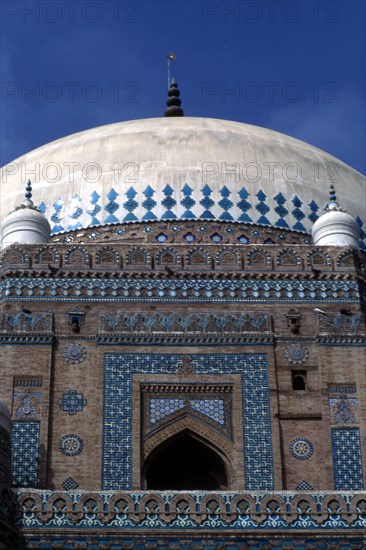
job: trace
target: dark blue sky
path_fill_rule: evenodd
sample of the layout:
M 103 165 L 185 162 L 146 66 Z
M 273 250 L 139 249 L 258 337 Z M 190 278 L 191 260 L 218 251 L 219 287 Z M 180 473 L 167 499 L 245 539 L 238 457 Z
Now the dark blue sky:
M 1 165 L 32 149 L 69 134 L 97 126 L 124 120 L 161 116 L 165 108 L 167 82 L 166 53 L 175 50 L 177 57 L 171 68 L 181 89 L 185 115 L 229 119 L 267 127 L 301 139 L 329 152 L 365 174 L 365 115 L 365 1 L 359 1 L 201 0 L 172 1 L 65 0 L 11 1 L 1 2 L 1 73 L 2 79 L 1 122 Z

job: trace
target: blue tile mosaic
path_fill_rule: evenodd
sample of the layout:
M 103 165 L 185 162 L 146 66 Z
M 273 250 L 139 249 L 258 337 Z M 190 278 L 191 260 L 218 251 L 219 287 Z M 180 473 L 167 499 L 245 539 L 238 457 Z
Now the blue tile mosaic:
M 151 425 L 161 421 L 164 418 L 185 407 L 184 399 L 168 399 L 170 398 L 162 399 L 157 399 L 153 398 L 149 400 L 149 418 Z
M 222 240 L 223 239 L 221 235 L 216 232 L 210 236 L 210 238 L 215 244 L 219 244 Z
M 13 397 L 14 401 L 14 405 L 16 406 L 15 414 L 16 418 L 34 419 L 38 418 L 39 412 L 39 405 L 42 401 L 42 396 L 41 392 L 31 391 L 28 388 L 24 391 L 16 389 L 15 388 Z
M 221 425 L 225 425 L 225 417 L 224 400 L 220 399 L 192 399 L 191 404 L 192 408 L 205 415 L 212 419 L 214 421 Z
M 319 217 L 319 215 L 317 213 L 319 209 L 319 207 L 315 201 L 313 199 L 309 204 L 309 208 L 310 206 L 311 213 L 308 217 L 312 223 L 316 223 L 315 222 Z
M 275 208 L 275 212 L 278 214 L 279 218 L 276 222 L 276 226 L 285 228 L 289 228 L 289 226 L 287 222 L 283 219 L 287 216 L 289 211 L 285 208 L 284 204 L 286 203 L 286 199 L 280 191 L 273 199 L 277 202 L 277 206 Z
M 105 218 L 104 223 L 113 223 L 118 221 L 118 219 L 114 214 L 119 208 L 119 204 L 114 200 L 118 198 L 118 193 L 112 188 L 110 192 L 107 195 L 108 201 L 106 205 L 105 204 L 105 209 L 108 214 L 109 215 Z
M 211 196 L 212 192 L 211 188 L 206 184 L 202 189 L 201 192 L 204 197 L 200 202 L 200 203 L 204 208 L 205 209 L 203 213 L 199 216 L 203 219 L 214 219 L 214 216 L 210 210 L 210 209 L 215 203 L 210 196 Z
M 182 189 L 182 192 L 184 196 L 184 198 L 180 201 L 182 206 L 186 209 L 182 217 L 185 219 L 194 219 L 196 218 L 195 214 L 191 211 L 191 208 L 195 205 L 196 201 L 192 198 L 193 189 L 187 184 L 186 183 Z
M 356 424 L 356 418 L 354 413 L 358 410 L 358 399 L 351 399 L 346 397 L 336 398 L 331 397 L 329 400 L 329 405 L 333 424 Z
M 103 457 L 102 485 L 104 490 L 131 489 L 132 431 L 131 411 L 132 407 L 132 378 L 134 374 L 175 374 L 181 365 L 183 355 L 173 354 L 137 354 L 105 353 Z M 267 354 L 198 354 L 192 356 L 197 373 L 214 375 L 231 374 L 240 374 L 242 378 L 243 412 L 243 427 L 245 474 L 244 486 L 248 490 L 272 490 L 274 486 L 274 476 L 268 376 Z
M 101 211 L 101 207 L 98 203 L 100 198 L 100 196 L 95 190 L 90 196 L 90 203 L 86 210 L 87 214 L 91 217 L 89 224 L 91 226 L 100 224 L 100 219 L 96 217 L 99 213 Z
M 162 219 L 174 219 L 176 218 L 176 214 L 174 213 L 172 209 L 176 206 L 177 202 L 173 197 L 174 193 L 174 191 L 172 187 L 168 184 L 164 187 L 163 192 L 165 196 L 162 200 L 161 203 L 165 210 L 164 215 L 163 213 Z
M 305 491 L 309 491 L 313 490 L 313 488 L 306 480 L 302 480 L 296 487 L 296 490 Z
M 143 218 L 143 221 L 149 221 L 157 219 L 156 215 L 152 212 L 152 211 L 157 204 L 157 202 L 152 198 L 155 193 L 154 189 L 149 185 L 145 190 L 143 194 L 144 194 L 146 198 L 145 199 L 142 203 L 143 208 L 148 211 L 144 214 Z
M 355 491 L 364 489 L 362 474 L 362 460 L 360 438 L 360 432 L 358 428 L 334 428 L 331 430 L 332 438 L 332 448 L 334 479 L 334 487 L 336 491 L 347 490 L 353 490 Z
M 307 460 L 312 456 L 314 449 L 312 442 L 308 439 L 304 437 L 297 437 L 291 441 L 289 448 L 291 454 L 295 459 L 300 460 Z
M 83 214 L 83 210 L 81 206 L 82 202 L 80 197 L 76 194 L 70 201 L 69 212 L 69 216 L 72 220 L 71 225 L 70 224 L 69 229 L 76 229 L 82 227 L 80 221 L 74 221 L 79 219 L 82 215 Z
M 129 213 L 125 216 L 123 221 L 137 221 L 138 218 L 136 216 L 133 212 L 138 207 L 138 203 L 135 199 L 137 192 L 133 189 L 132 185 L 126 193 L 127 200 L 123 205 L 126 210 Z
M 68 477 L 62 484 L 62 486 L 66 492 L 67 491 L 74 490 L 79 487 L 79 485 L 72 477 Z
M 64 212 L 65 203 L 60 197 L 53 205 L 53 210 L 51 215 L 50 220 L 54 224 L 51 230 L 52 234 L 64 231 L 68 229 L 68 227 L 65 223 L 65 228 L 63 225 L 63 221 L 65 217 L 65 210 Z
M 306 550 L 345 550 L 344 539 L 356 541 L 355 534 L 360 534 L 359 542 L 365 530 L 365 502 L 361 495 L 350 492 L 339 493 L 314 491 L 301 495 L 300 502 L 297 491 L 272 492 L 270 496 L 265 492 L 228 492 L 210 493 L 208 502 L 207 492 L 155 492 L 137 491 L 121 493 L 117 496 L 113 491 L 94 492 L 78 490 L 72 495 L 63 495 L 55 491 L 37 490 L 31 493 L 24 488 L 13 492 L 17 511 L 16 526 L 32 528 L 32 543 L 36 540 L 37 531 L 44 539 L 46 532 L 59 543 L 67 528 L 68 543 L 61 547 L 76 550 L 81 544 L 80 537 L 87 537 L 87 544 L 82 545 L 90 550 L 100 548 L 102 541 L 106 541 L 106 546 L 115 550 L 125 548 L 126 537 L 131 535 L 131 548 L 137 548 L 149 539 L 152 531 L 160 535 L 164 534 L 162 549 L 168 550 L 164 543 L 171 542 L 170 550 L 188 548 L 186 543 L 196 541 L 192 548 L 196 550 L 206 548 L 199 541 L 202 536 L 212 549 L 237 549 L 241 540 L 245 543 L 245 549 L 257 548 L 252 542 L 264 541 L 263 550 L 269 550 L 268 541 L 271 540 L 270 550 L 294 550 L 300 548 Z M 71 541 L 69 527 L 79 534 Z M 365 547 L 356 543 L 349 550 L 360 550 Z M 160 548 L 157 544 L 147 544 L 146 550 Z M 93 531 L 97 540 L 92 544 L 91 539 Z M 33 544 L 34 548 L 45 548 L 44 544 L 38 545 Z M 223 538 L 220 543 L 216 537 L 219 532 Z M 108 530 L 113 538 L 110 547 Z M 118 546 L 116 542 L 116 530 L 118 530 Z
M 277 303 L 282 302 L 321 303 L 325 302 L 340 303 L 358 303 L 360 299 L 360 288 L 357 280 L 265 280 L 251 279 L 235 280 L 215 279 L 202 281 L 198 279 L 181 280 L 157 279 L 104 280 L 79 278 L 72 279 L 42 278 L 28 278 L 10 277 L 0 283 L 0 290 L 7 300 L 26 301 L 34 297 L 43 301 L 75 301 L 79 302 L 81 293 L 85 291 L 84 302 L 93 301 L 154 302 L 158 300 L 162 302 L 224 302 L 225 291 L 230 292 L 230 297 L 238 303 L 245 302 L 258 302 Z M 192 234 L 186 234 L 186 238 L 192 242 L 196 237 Z M 141 295 L 141 288 L 146 289 L 146 294 Z
M 12 486 L 31 487 L 37 487 L 38 481 L 39 440 L 40 430 L 40 426 L 38 421 L 12 421 L 11 442 L 12 443 L 11 452 Z
M 186 407 L 190 407 L 211 419 L 221 425 L 225 425 L 225 419 L 224 400 L 220 399 L 189 399 L 188 404 L 186 399 L 168 398 L 151 398 L 149 401 L 149 420 L 152 425 L 160 421 L 166 417 Z
M 266 203 L 267 195 L 261 190 L 259 190 L 259 191 L 256 195 L 259 201 L 255 207 L 257 211 L 261 214 L 260 218 L 258 218 L 257 223 L 265 225 L 270 225 L 270 222 L 266 216 L 266 215 L 270 210 L 269 206 Z
M 242 211 L 242 213 L 239 218 L 238 221 L 245 222 L 249 222 L 249 223 L 253 222 L 252 218 L 251 218 L 247 212 L 247 211 L 251 209 L 252 207 L 251 203 L 247 200 L 250 195 L 246 189 L 245 187 L 242 187 L 238 194 L 241 200 L 237 203 L 237 207 Z
M 140 196 L 132 186 L 123 194 L 118 194 L 115 189 L 111 189 L 103 206 L 99 193 L 95 189 L 85 201 L 76 195 L 71 201 L 60 198 L 52 204 L 42 204 L 43 210 L 49 214 L 53 234 L 69 230 L 80 226 L 84 227 L 120 221 L 129 222 L 139 221 L 179 219 L 193 220 L 206 219 L 229 220 L 247 223 L 255 223 L 288 229 L 310 232 L 313 224 L 322 212 L 323 204 L 312 199 L 309 203 L 298 196 L 285 195 L 279 191 L 275 196 L 260 189 L 253 198 L 244 186 L 235 193 L 225 186 L 220 189 L 213 189 L 205 182 L 200 186 L 187 183 L 178 192 L 168 183 L 160 190 L 154 188 L 154 184 L 150 182 Z M 358 215 L 356 220 L 361 230 L 361 248 L 366 249 L 366 235 L 364 223 Z M 104 216 L 99 214 L 104 206 Z
M 292 211 L 292 213 L 293 217 L 297 220 L 293 228 L 300 231 L 305 231 L 305 227 L 304 226 L 301 222 L 305 217 L 305 215 L 302 209 L 302 204 L 303 204 L 299 197 L 295 196 L 292 200 L 292 204 L 293 203 L 295 207 Z
M 229 199 L 231 192 L 225 185 L 220 191 L 220 193 L 222 197 L 218 202 L 219 206 L 225 211 L 220 215 L 220 220 L 229 221 L 233 220 L 233 218 L 229 211 L 233 206 L 233 202 Z
M 78 412 L 83 410 L 87 403 L 87 401 L 84 397 L 82 393 L 79 393 L 75 390 L 70 390 L 67 392 L 65 392 L 59 402 L 60 409 L 66 412 L 70 415 L 74 415 Z
M 79 435 L 73 434 L 67 434 L 62 437 L 59 441 L 59 448 L 60 452 L 67 456 L 73 457 L 76 456 L 82 452 L 84 446 L 83 441 Z

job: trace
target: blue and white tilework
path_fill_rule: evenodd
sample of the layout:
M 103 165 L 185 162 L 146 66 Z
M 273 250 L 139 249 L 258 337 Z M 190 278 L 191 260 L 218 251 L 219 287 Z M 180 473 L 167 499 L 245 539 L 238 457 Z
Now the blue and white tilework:
M 296 487 L 296 490 L 303 491 L 309 491 L 313 490 L 313 488 L 306 480 L 302 480 Z
M 358 414 L 359 408 L 358 399 L 356 393 L 356 386 L 351 384 L 346 384 L 340 385 L 331 385 L 329 388 L 329 405 L 331 420 L 331 424 L 333 425 L 358 424 Z
M 175 279 L 95 279 L 77 278 L 73 279 L 41 278 L 26 278 L 10 277 L 0 283 L 0 296 L 5 296 L 7 300 L 26 301 L 34 297 L 43 301 L 80 301 L 80 295 L 85 291 L 84 301 L 100 301 L 104 302 L 120 300 L 124 302 L 133 301 L 154 302 L 158 300 L 162 302 L 226 302 L 225 293 L 229 292 L 232 299 L 239 303 L 245 302 L 249 303 L 260 302 L 277 303 L 281 302 L 342 303 L 360 302 L 360 290 L 358 280 L 266 280 L 250 279 L 236 280 L 214 279 L 210 280 L 194 279 L 185 280 Z M 147 291 L 142 296 L 141 287 Z
M 332 428 L 332 447 L 334 478 L 334 487 L 336 491 L 347 490 L 351 490 L 355 491 L 364 489 L 362 474 L 362 460 L 360 438 L 360 433 L 358 428 Z
M 82 452 L 84 446 L 83 441 L 79 435 L 73 434 L 67 434 L 62 437 L 59 441 L 59 448 L 60 452 L 67 456 L 73 457 L 76 456 Z
M 15 412 L 15 417 L 18 419 L 22 418 L 29 419 L 38 419 L 39 413 L 39 406 L 42 401 L 42 396 L 41 392 L 35 391 L 31 391 L 28 387 L 25 391 L 17 389 L 14 389 L 13 399 L 16 407 Z
M 72 477 L 68 477 L 62 484 L 62 486 L 66 492 L 67 491 L 74 490 L 79 487 L 79 485 Z
M 312 442 L 308 439 L 304 437 L 297 437 L 291 441 L 289 448 L 292 455 L 295 459 L 300 460 L 307 460 L 312 456 L 314 449 Z
M 147 184 L 143 191 L 132 186 L 124 193 L 118 193 L 113 187 L 106 193 L 105 206 L 101 206 L 101 198 L 96 189 L 85 199 L 76 194 L 68 200 L 60 196 L 53 205 L 42 204 L 43 211 L 50 220 L 53 234 L 79 228 L 102 224 L 142 221 L 165 220 L 216 220 L 243 222 L 284 228 L 285 229 L 310 232 L 313 224 L 322 212 L 325 204 L 318 204 L 313 198 L 309 203 L 297 195 L 285 196 L 280 192 L 272 196 L 261 189 L 252 196 L 244 185 L 237 191 L 233 191 L 224 185 L 220 190 L 213 189 L 206 183 L 199 185 L 190 185 L 187 181 L 178 194 L 168 183 L 161 189 L 155 189 L 153 184 Z M 356 220 L 361 229 L 361 242 L 364 249 L 366 235 L 363 222 L 358 216 Z
M 152 425 L 159 422 L 168 416 L 186 407 L 190 407 L 222 426 L 225 424 L 225 418 L 224 399 L 188 399 L 190 400 L 173 398 L 151 398 L 149 401 L 149 420 Z
M 78 489 L 70 496 L 50 490 L 38 490 L 30 493 L 25 488 L 13 492 L 17 511 L 16 524 L 19 528 L 32 529 L 33 548 L 46 548 L 55 541 L 60 547 L 72 550 L 82 547 L 93 549 L 100 548 L 102 540 L 109 549 L 130 548 L 142 550 L 154 549 L 211 550 L 220 548 L 228 550 L 247 549 L 256 550 L 260 540 L 262 550 L 359 550 L 364 548 L 365 517 L 363 496 L 352 491 L 339 493 L 314 491 L 302 494 L 300 501 L 298 491 L 274 492 L 229 492 L 209 493 L 201 491 L 180 493 L 167 491 L 154 493 L 143 491 L 123 492 L 118 495 L 113 491 L 90 492 Z M 116 532 L 118 532 L 118 546 L 116 542 Z M 267 546 L 270 539 L 274 545 Z M 157 533 L 151 538 L 151 532 Z M 70 535 L 77 531 L 77 536 Z
M 37 487 L 38 479 L 39 438 L 40 430 L 39 421 L 13 421 L 12 425 L 11 438 L 12 449 L 11 454 L 12 482 L 13 486 L 30 487 Z
M 64 393 L 59 401 L 60 409 L 66 412 L 70 415 L 74 415 L 78 412 L 83 410 L 87 403 L 87 401 L 84 397 L 82 393 L 79 393 L 75 390 L 70 390 Z
M 73 364 L 77 364 L 82 362 L 86 357 L 86 348 L 82 345 L 78 343 L 72 343 L 65 347 L 62 353 L 63 358 L 65 363 Z
M 345 396 L 344 397 L 336 398 L 333 397 L 329 398 L 329 405 L 331 414 L 332 424 L 353 424 L 357 423 L 356 416 L 357 412 L 359 408 L 357 398 L 349 398 Z
M 134 374 L 175 374 L 181 365 L 182 355 L 174 354 L 135 354 L 105 353 L 105 360 L 103 473 L 103 490 L 131 489 L 132 434 L 132 378 Z M 198 374 L 220 375 L 225 374 L 242 374 L 243 418 L 244 457 L 245 463 L 245 489 L 250 490 L 272 490 L 274 486 L 273 456 L 270 411 L 267 354 L 198 354 L 193 356 L 196 370 Z M 207 403 L 197 403 L 197 410 L 207 409 Z M 221 406 L 212 411 L 220 411 L 217 418 L 221 421 Z

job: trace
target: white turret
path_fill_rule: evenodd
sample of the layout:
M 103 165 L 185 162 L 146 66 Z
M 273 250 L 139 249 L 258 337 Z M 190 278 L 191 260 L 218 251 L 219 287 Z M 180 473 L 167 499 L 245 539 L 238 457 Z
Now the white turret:
M 29 179 L 26 188 L 25 199 L 23 203 L 7 216 L 1 226 L 1 246 L 4 248 L 14 243 L 31 244 L 49 243 L 51 227 L 46 218 L 33 203 L 31 199 L 32 195 L 31 183 Z
M 359 248 L 360 233 L 360 229 L 355 219 L 344 211 L 337 203 L 335 190 L 333 184 L 330 187 L 330 199 L 325 209 L 325 213 L 314 223 L 312 230 L 313 243 L 320 246 L 332 246 L 345 247 L 350 246 L 355 248 Z

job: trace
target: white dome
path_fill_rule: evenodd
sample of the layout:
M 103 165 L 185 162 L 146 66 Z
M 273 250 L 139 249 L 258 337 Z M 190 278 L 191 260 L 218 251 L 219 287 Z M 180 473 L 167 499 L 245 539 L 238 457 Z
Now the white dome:
M 11 162 L 1 170 L 1 220 L 22 200 L 25 181 L 30 178 L 32 182 L 34 203 L 38 205 L 50 221 L 53 233 L 101 224 L 124 222 L 183 219 L 203 219 L 255 223 L 310 232 L 314 221 L 321 215 L 328 198 L 329 183 L 335 183 L 340 202 L 350 215 L 359 220 L 365 220 L 365 177 L 334 157 L 310 145 L 277 132 L 246 124 L 214 119 L 177 117 L 130 121 L 100 127 L 65 137 L 33 151 Z
M 50 225 L 46 217 L 34 208 L 25 206 L 22 206 L 9 214 L 5 219 L 1 225 L 1 243 L 3 248 L 15 243 L 32 244 L 49 243 L 50 233 Z
M 360 228 L 357 224 L 354 218 L 345 212 L 341 211 L 336 203 L 329 206 L 329 210 L 318 219 L 313 226 L 312 231 L 313 240 L 316 245 L 323 246 L 339 246 L 343 247 L 350 246 L 356 248 L 359 246 Z

